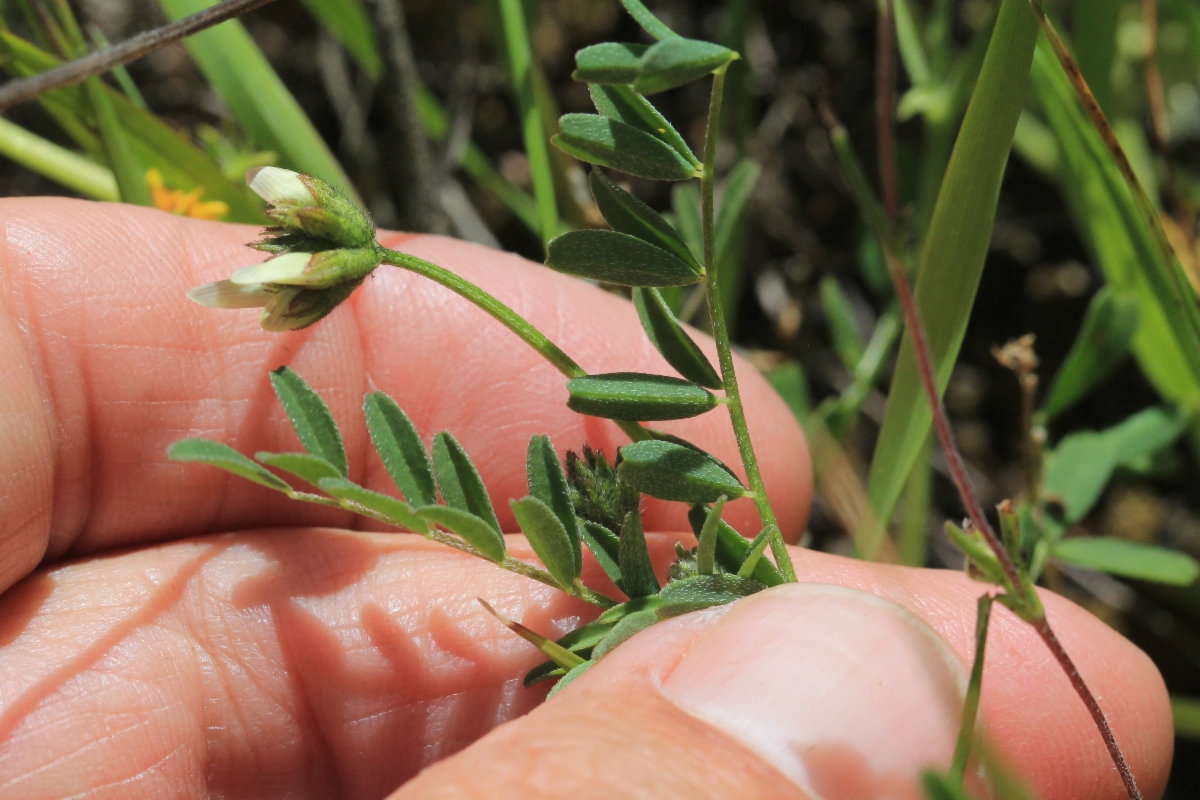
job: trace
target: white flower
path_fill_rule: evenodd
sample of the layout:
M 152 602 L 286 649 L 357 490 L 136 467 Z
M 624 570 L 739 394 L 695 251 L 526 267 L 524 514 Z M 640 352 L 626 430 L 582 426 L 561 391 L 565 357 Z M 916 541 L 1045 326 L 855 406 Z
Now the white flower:
M 250 189 L 268 203 L 277 206 L 317 206 L 317 199 L 314 193 L 305 182 L 301 174 L 281 168 L 267 166 L 248 169 L 245 178 Z
M 192 288 L 188 293 L 189 298 L 200 305 L 212 308 L 237 309 L 244 308 L 263 307 L 275 292 L 259 284 L 240 285 L 230 280 L 224 280 Z
M 231 283 L 247 286 L 258 284 L 282 284 L 307 285 L 309 281 L 305 271 L 313 259 L 313 253 L 289 252 L 275 257 L 263 262 L 243 268 L 233 273 L 230 278 Z

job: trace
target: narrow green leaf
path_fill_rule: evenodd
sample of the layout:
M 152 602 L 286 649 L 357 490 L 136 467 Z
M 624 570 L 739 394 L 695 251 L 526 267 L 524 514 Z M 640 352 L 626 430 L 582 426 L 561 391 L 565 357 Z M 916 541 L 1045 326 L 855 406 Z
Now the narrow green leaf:
M 672 616 L 714 606 L 730 603 L 755 593 L 765 590 L 766 586 L 752 579 L 725 574 L 700 575 L 672 582 L 660 592 L 659 597 L 664 606 L 673 606 L 668 613 Z
M 1028 74 L 1038 33 L 1036 20 L 1026 0 L 1003 0 L 981 71 L 955 144 L 924 244 L 915 292 L 936 369 L 939 392 L 944 391 L 963 339 L 990 241 L 1000 186 L 1017 121 L 1024 103 Z M 905 333 L 868 481 L 871 529 L 857 540 L 864 542 L 864 557 L 873 557 L 883 539 L 883 527 L 891 517 L 916 458 L 922 449 L 933 420 L 913 353 L 910 331 Z
M 651 595 L 631 599 L 625 602 L 612 607 L 602 612 L 597 621 L 606 624 L 613 625 L 628 616 L 641 611 L 657 609 L 662 603 L 656 595 Z
M 549 700 L 576 680 L 597 662 L 593 660 L 589 660 L 568 671 L 555 685 L 547 695 L 547 700 Z
M 1165 548 L 1117 538 L 1098 536 L 1081 536 L 1063 539 L 1053 544 L 1052 554 L 1055 558 L 1081 566 L 1129 578 L 1181 586 L 1190 586 L 1200 572 L 1200 563 L 1183 553 Z
M 672 313 L 658 289 L 637 287 L 633 291 L 633 301 L 643 328 L 650 340 L 671 366 L 692 383 L 714 389 L 723 389 L 723 381 L 711 364 Z
M 596 109 L 602 116 L 625 123 L 662 141 L 674 150 L 695 168 L 700 168 L 700 162 L 682 137 L 666 118 L 645 98 L 628 86 L 591 84 L 588 89 Z
M 610 580 L 619 587 L 622 581 L 621 571 L 619 565 L 619 552 L 620 540 L 618 536 L 603 525 L 590 521 L 583 521 L 579 531 L 582 539 Z
M 573 652 L 590 651 L 611 629 L 615 623 L 604 623 L 597 620 L 583 625 L 561 637 L 556 642 L 561 646 Z
M 831 275 L 826 275 L 820 280 L 819 289 L 822 306 L 827 320 L 834 349 L 847 369 L 853 371 L 861 360 L 866 347 L 866 342 L 849 300 L 844 293 L 838 280 Z
M 577 412 L 603 418 L 627 420 L 668 420 L 690 418 L 704 413 L 715 407 L 719 402 L 716 396 L 695 384 L 678 378 L 637 373 L 612 373 L 574 378 L 567 381 L 569 393 L 568 407 Z
M 752 543 L 722 519 L 718 526 L 715 554 L 715 564 L 728 573 L 736 574 L 749 555 Z M 759 559 L 750 577 L 767 586 L 781 585 L 784 581 L 776 566 L 769 559 Z M 707 506 L 695 505 L 689 509 L 688 518 L 694 533 L 698 539 L 703 535 L 703 526 L 707 519 Z
M 454 533 L 481 552 L 489 559 L 497 563 L 503 562 L 506 552 L 505 542 L 501 533 L 487 521 L 467 511 L 450 506 L 427 506 L 417 509 L 416 513 L 423 519 L 441 526 Z
M 258 452 L 254 458 L 267 466 L 282 470 L 298 477 L 315 486 L 319 486 L 320 480 L 324 478 L 336 478 L 341 476 L 337 469 L 322 457 L 298 453 L 282 453 Z
M 335 467 L 341 476 L 348 475 L 348 463 L 340 431 L 327 406 L 317 393 L 295 372 L 285 365 L 271 372 L 271 383 L 300 440 L 308 452 L 325 460 Z
M 654 180 L 678 181 L 698 177 L 696 167 L 675 149 L 660 139 L 626 123 L 600 115 L 580 114 L 567 114 L 560 118 L 560 133 L 551 140 L 554 145 L 565 152 L 585 162 L 606 166 L 634 175 Z
M 769 525 L 758 534 L 751 543 L 745 560 L 736 573 L 738 577 L 748 578 L 753 574 L 765 551 L 771 537 L 778 531 L 775 526 Z
M 723 495 L 732 499 L 742 496 L 747 492 L 740 482 L 717 460 L 690 448 L 667 441 L 650 440 L 634 443 L 621 448 L 622 462 L 619 467 L 621 477 L 641 492 L 660 499 L 692 503 L 713 503 Z
M 1139 311 L 1136 298 L 1105 286 L 1097 293 L 1090 303 L 1078 335 L 1051 386 L 1042 410 L 1047 418 L 1051 419 L 1071 407 L 1104 379 L 1127 353 L 1138 325 Z
M 571 541 L 575 560 L 575 572 L 580 572 L 582 568 L 582 550 L 580 540 L 579 521 L 576 516 L 561 463 L 548 435 L 531 437 L 527 452 L 527 480 L 530 495 L 542 501 L 555 513 Z
M 660 585 L 655 575 L 649 555 L 639 512 L 635 510 L 626 515 L 620 535 L 619 562 L 622 576 L 622 589 L 631 599 L 656 595 L 660 589 Z
M 655 16 L 638 0 L 620 0 L 626 10 L 644 30 L 656 39 L 661 40 L 679 37 L 679 35 L 662 22 Z
M 363 4 L 357 0 L 301 0 L 309 11 L 338 41 L 371 78 L 376 81 L 382 73 L 382 63 L 372 22 Z
M 640 64 L 640 73 L 634 83 L 634 89 L 645 96 L 678 87 L 699 79 L 737 58 L 737 54 L 727 48 L 708 42 L 680 37 L 672 37 L 658 42 L 646 51 Z
M 561 272 L 608 283 L 632 286 L 682 286 L 698 282 L 701 276 L 690 264 L 665 251 L 627 234 L 601 230 L 580 230 L 566 233 L 549 242 L 546 266 Z
M 412 503 L 419 506 L 435 505 L 437 501 L 437 492 L 430 460 L 419 434 L 410 420 L 394 400 L 383 392 L 375 392 L 364 396 L 364 413 L 370 435 L 386 469 L 403 496 Z
M 109 201 L 118 201 L 119 197 L 116 181 L 111 171 L 81 155 L 58 145 L 0 117 L 0 154 L 28 169 L 90 199 Z
M 659 622 L 660 618 L 657 613 L 657 609 L 645 609 L 631 614 L 621 619 L 602 641 L 595 646 L 592 653 L 593 660 L 599 660 L 629 638 Z
M 173 461 L 202 463 L 219 468 L 272 489 L 287 493 L 291 492 L 291 487 L 284 481 L 260 465 L 224 444 L 206 439 L 195 438 L 182 440 L 174 443 L 168 449 L 168 457 Z
M 703 231 L 700 190 L 696 182 L 688 182 L 675 185 L 672 189 L 672 207 L 675 225 L 687 243 L 694 256 L 699 259 L 703 257 Z
M 448 431 L 435 435 L 432 449 L 434 473 L 444 501 L 447 506 L 471 513 L 485 521 L 498 533 L 501 529 L 486 488 L 474 464 L 457 440 Z
M 602 214 L 615 231 L 633 236 L 670 253 L 692 266 L 693 270 L 698 273 L 704 270 L 696 260 L 682 238 L 663 217 L 641 201 L 609 180 L 600 169 L 592 169 L 589 180 L 591 192 Z
M 318 486 L 332 496 L 374 512 L 398 527 L 421 534 L 427 534 L 429 530 L 429 523 L 421 517 L 411 505 L 399 499 L 369 490 L 346 479 L 338 477 L 320 479 Z
M 548 661 L 541 664 L 527 672 L 523 680 L 523 687 L 529 688 L 545 681 L 564 676 L 568 672 L 552 661 Z
M 725 179 L 717 213 L 715 228 L 715 252 L 718 263 L 724 265 L 731 263 L 739 237 L 738 230 L 745 216 L 750 198 L 761 174 L 761 166 L 753 159 L 743 158 L 734 167 Z
M 98 123 L 98 128 L 109 166 L 116 180 L 122 201 L 133 204 L 145 206 L 152 206 L 150 192 L 145 179 L 145 169 L 136 157 L 129 138 L 117 116 L 110 97 L 99 77 L 91 77 L 84 82 L 84 87 Z
M 797 361 L 787 361 L 767 374 L 767 380 L 788 406 L 798 421 L 805 422 L 812 409 L 812 401 L 807 379 L 803 368 Z
M 534 497 L 527 497 L 522 499 L 509 501 L 519 526 L 533 549 L 548 571 L 564 589 L 571 587 L 579 574 L 575 566 L 575 552 L 567 531 L 552 510 L 542 501 Z
M 957 784 L 949 778 L 931 770 L 926 770 L 921 777 L 922 789 L 927 800 L 970 800 L 970 796 Z
M 721 517 L 727 498 L 723 497 L 716 502 L 708 513 L 698 538 L 698 546 L 696 556 L 696 570 L 701 575 L 710 575 L 714 573 L 717 542 L 720 529 Z
M 546 637 L 500 614 L 486 601 L 479 599 L 480 604 L 507 627 L 532 644 L 560 667 L 566 670 L 571 670 L 586 663 L 585 659 L 570 651 Z
M 649 49 L 646 45 L 626 43 L 607 42 L 583 48 L 575 53 L 576 69 L 571 76 L 577 81 L 598 84 L 633 84 L 637 79 L 641 70 L 641 56 Z

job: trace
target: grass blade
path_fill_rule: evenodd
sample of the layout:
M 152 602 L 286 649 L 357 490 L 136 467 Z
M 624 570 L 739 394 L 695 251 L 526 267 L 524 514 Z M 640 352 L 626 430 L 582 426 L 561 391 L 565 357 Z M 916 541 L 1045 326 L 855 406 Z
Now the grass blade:
M 377 41 L 370 18 L 359 0 L 300 0 L 308 10 L 336 39 L 373 80 L 380 78 L 383 66 Z
M 53 143 L 5 119 L 0 118 L 0 154 L 28 169 L 56 182 L 70 190 L 91 199 L 116 202 L 120 197 L 115 179 L 111 171 L 76 153 Z

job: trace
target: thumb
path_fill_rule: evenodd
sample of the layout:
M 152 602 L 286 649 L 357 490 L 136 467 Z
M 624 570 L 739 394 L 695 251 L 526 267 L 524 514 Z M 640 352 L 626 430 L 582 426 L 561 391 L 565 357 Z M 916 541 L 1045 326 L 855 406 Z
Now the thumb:
M 461 753 L 430 768 L 396 794 L 395 798 L 792 798 L 920 798 L 919 773 L 925 768 L 947 769 L 955 746 L 966 680 L 966 657 L 922 619 L 879 595 L 830 584 L 798 584 L 763 592 L 735 605 L 670 620 L 634 638 L 532 714 L 501 727 Z M 995 680 L 989 697 L 986 674 L 984 715 L 993 710 L 990 741 L 1040 798 L 1116 798 L 1124 795 L 1093 726 L 1046 724 L 1045 711 L 1070 702 L 1070 688 L 1038 650 L 1024 652 L 1024 692 L 1005 680 Z M 1133 702 L 1140 709 L 1162 707 L 1166 696 L 1153 670 L 1130 644 L 1098 624 L 1085 630 L 1087 662 L 1104 653 L 1108 669 L 1083 670 L 1100 696 L 1126 698 L 1110 715 L 1147 797 L 1160 794 L 1170 759 L 1170 732 L 1161 715 L 1134 719 L 1121 712 Z M 1021 639 L 1023 626 L 1012 618 L 994 620 L 991 672 L 1017 667 L 1010 643 Z M 1072 605 L 1064 617 L 1087 616 Z

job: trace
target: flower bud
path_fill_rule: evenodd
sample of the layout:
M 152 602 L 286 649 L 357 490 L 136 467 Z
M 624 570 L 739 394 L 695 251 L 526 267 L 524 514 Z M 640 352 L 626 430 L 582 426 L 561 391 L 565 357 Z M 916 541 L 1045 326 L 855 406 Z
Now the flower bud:
M 353 249 L 331 249 L 315 253 L 299 252 L 284 253 L 261 263 L 238 270 L 229 279 L 237 285 L 278 284 L 323 289 L 348 281 L 360 281 L 381 263 L 381 255 L 373 248 L 357 248 Z
M 250 188 L 268 203 L 267 214 L 278 223 L 280 232 L 286 234 L 300 234 L 342 247 L 359 248 L 373 245 L 375 238 L 375 231 L 367 215 L 354 204 L 326 182 L 314 177 L 275 167 L 256 167 L 247 171 L 246 179 Z

